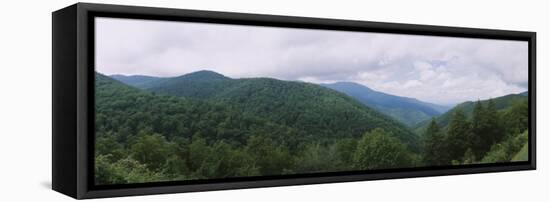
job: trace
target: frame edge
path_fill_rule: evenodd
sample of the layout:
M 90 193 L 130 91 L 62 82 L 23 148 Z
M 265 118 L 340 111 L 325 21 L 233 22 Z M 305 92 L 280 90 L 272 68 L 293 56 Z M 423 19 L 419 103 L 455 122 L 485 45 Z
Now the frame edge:
M 76 77 L 74 77 L 76 61 L 76 52 L 77 48 L 76 41 L 76 19 L 77 5 L 72 5 L 52 13 L 52 189 L 56 191 L 74 198 L 77 198 L 76 173 L 77 160 L 76 151 L 78 146 L 76 140 L 77 135 L 76 130 Z

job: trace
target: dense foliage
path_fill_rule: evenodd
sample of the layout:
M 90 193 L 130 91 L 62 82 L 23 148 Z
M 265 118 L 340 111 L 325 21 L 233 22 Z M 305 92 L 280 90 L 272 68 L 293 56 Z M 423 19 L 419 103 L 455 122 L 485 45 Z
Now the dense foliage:
M 96 79 L 96 184 L 132 183 L 173 180 L 184 180 L 250 176 L 353 170 L 363 168 L 366 162 L 361 162 L 359 158 L 378 159 L 369 151 L 386 152 L 395 149 L 397 157 L 368 165 L 369 168 L 383 168 L 406 167 L 412 165 L 413 147 L 416 136 L 396 122 L 361 105 L 337 92 L 303 83 L 292 83 L 288 86 L 274 87 L 281 81 L 265 80 L 247 80 L 242 83 L 239 92 L 233 89 L 218 98 L 206 100 L 201 98 L 185 97 L 177 97 L 133 88 L 98 73 Z M 253 87 L 267 81 L 263 88 L 272 88 L 277 90 L 258 93 L 246 103 L 236 101 L 241 93 L 259 91 Z M 380 148 L 375 144 L 359 150 L 357 145 L 365 145 L 366 141 L 389 142 L 389 146 Z M 276 95 L 293 95 L 298 97 L 282 97 L 295 103 L 277 103 Z M 291 116 L 292 110 L 301 111 L 300 118 Z M 284 119 L 284 113 L 288 113 L 294 121 Z M 412 137 L 408 143 L 401 139 L 406 135 Z M 271 103 L 278 107 L 272 108 L 262 102 Z M 335 109 L 323 110 L 322 107 L 329 108 L 331 103 Z M 283 109 L 289 110 L 284 112 L 272 113 Z M 309 98 L 297 96 L 301 93 Z
M 447 126 L 446 131 L 442 130 L 434 118 L 432 119 L 423 136 L 424 148 L 423 156 L 425 165 L 441 165 L 460 164 L 483 163 L 506 162 L 512 161 L 516 155 L 515 161 L 527 160 L 527 151 L 521 151 L 528 143 L 528 122 L 527 99 L 513 103 L 508 109 L 498 111 L 494 100 L 489 100 L 485 102 L 477 101 L 473 107 L 470 118 L 460 108 L 452 110 L 453 113 Z
M 423 137 L 423 145 L 424 150 L 422 155 L 424 159 L 423 160 L 426 165 L 431 165 L 435 166 L 449 164 L 448 159 L 450 159 L 449 154 L 450 153 L 444 152 L 447 149 L 448 145 L 445 145 L 446 141 L 444 132 L 439 126 L 433 118 Z
M 285 81 L 267 78 L 232 79 L 211 71 L 199 71 L 178 77 L 166 78 L 161 78 L 146 85 L 137 85 L 139 81 L 135 80 L 128 82 L 128 79 L 121 80 L 129 84 L 158 94 L 175 96 L 196 99 L 213 103 L 230 108 L 242 114 L 261 117 L 275 123 L 297 129 L 304 132 L 301 136 L 328 137 L 357 137 L 366 131 L 379 127 L 388 130 L 414 150 L 418 150 L 418 138 L 402 124 L 358 102 L 352 98 L 320 86 L 308 83 Z
M 382 129 L 376 129 L 366 134 L 359 140 L 356 151 L 353 156 L 354 164 L 357 169 L 363 170 L 387 168 L 400 168 L 413 166 L 415 162 L 414 162 L 412 154 L 408 151 L 403 143 L 390 135 Z
M 527 102 L 514 102 L 513 107 L 499 108 L 490 101 L 477 103 L 471 113 L 455 109 L 447 125 L 443 125 L 434 118 L 424 134 L 418 136 L 402 124 L 344 94 L 314 84 L 284 81 L 266 78 L 246 79 L 232 79 L 213 72 L 203 71 L 167 79 L 147 77 L 117 77 L 135 88 L 103 75 L 96 74 L 96 111 L 95 184 L 114 184 L 256 176 L 282 175 L 289 174 L 400 168 L 465 163 L 516 161 L 526 160 Z
M 453 114 L 456 110 L 460 110 L 469 118 L 473 117 L 473 112 L 477 102 L 469 101 L 457 105 L 443 114 L 439 116 L 435 117 L 438 124 L 443 127 L 447 127 L 450 121 Z M 504 111 L 510 108 L 515 104 L 527 101 L 528 97 L 524 95 L 527 93 L 525 91 L 524 93 L 507 95 L 491 99 L 497 111 Z M 419 134 L 423 134 L 430 122 L 430 119 L 419 123 L 412 127 L 415 133 Z M 481 103 L 486 105 L 490 100 L 482 100 Z M 521 113 L 526 113 L 529 111 L 525 107 Z

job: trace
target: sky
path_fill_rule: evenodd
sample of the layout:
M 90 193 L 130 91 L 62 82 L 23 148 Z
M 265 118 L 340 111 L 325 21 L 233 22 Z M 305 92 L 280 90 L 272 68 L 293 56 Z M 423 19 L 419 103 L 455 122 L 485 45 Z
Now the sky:
M 97 71 L 104 74 L 143 75 L 166 77 L 177 76 L 201 70 L 211 70 L 233 78 L 268 77 L 284 80 L 296 80 L 314 83 L 330 83 L 342 81 L 359 83 L 375 90 L 443 105 L 452 105 L 466 101 L 487 99 L 526 91 L 528 83 L 528 43 L 524 41 L 463 38 L 360 32 L 305 29 L 163 21 L 108 18 L 96 18 L 95 62 Z

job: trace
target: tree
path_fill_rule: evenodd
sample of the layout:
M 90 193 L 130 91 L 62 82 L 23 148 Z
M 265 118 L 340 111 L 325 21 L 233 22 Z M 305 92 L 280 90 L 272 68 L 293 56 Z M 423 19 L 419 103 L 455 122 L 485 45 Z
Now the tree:
M 471 148 L 468 148 L 465 153 L 461 164 L 472 164 L 477 162 L 476 157 L 474 153 Z
M 115 139 L 114 135 L 111 133 L 108 134 L 103 136 L 96 139 L 95 150 L 96 156 L 103 155 L 110 155 L 110 160 L 114 161 L 118 160 L 126 155 L 126 153 L 121 144 L 118 143 Z
M 447 152 L 445 151 L 446 145 L 444 134 L 433 117 L 423 137 L 423 161 L 427 166 L 444 165 L 449 164 L 450 160 Z
M 178 180 L 186 180 L 190 172 L 189 168 L 187 166 L 186 162 L 178 156 L 174 154 L 169 156 L 166 160 L 166 161 L 162 167 L 162 171 L 165 175 L 171 179 Z
M 259 170 L 262 175 L 268 175 L 281 174 L 285 170 L 290 168 L 293 163 L 287 148 L 277 144 L 271 139 L 264 136 L 255 135 L 249 138 L 247 142 L 247 146 L 246 150 L 253 158 L 254 165 L 258 167 Z
M 338 168 L 341 170 L 349 170 L 353 169 L 353 156 L 357 147 L 357 140 L 355 139 L 349 138 L 345 138 L 343 139 L 337 140 L 335 144 L 336 148 L 336 152 L 338 159 L 339 159 L 337 163 L 339 163 Z
M 407 149 L 406 145 L 404 144 L 398 139 L 392 136 L 392 134 L 387 132 L 380 128 L 376 128 L 370 132 L 365 133 L 358 143 L 356 151 L 353 158 L 356 168 L 362 170 L 397 168 L 402 168 L 412 166 L 414 162 L 410 153 Z
M 526 100 L 524 101 L 514 103 L 510 109 L 504 114 L 504 118 L 503 122 L 505 123 L 506 133 L 512 135 L 521 133 L 527 129 L 528 127 L 528 120 L 529 112 L 528 101 Z
M 474 156 L 481 157 L 485 153 L 487 149 L 491 145 L 487 145 L 487 141 L 489 133 L 488 113 L 482 103 L 478 100 L 475 105 L 473 110 L 472 121 L 472 131 L 473 132 L 469 133 L 468 142 L 467 146 L 471 149 L 470 151 Z
M 503 131 L 503 127 L 501 124 L 501 118 L 497 110 L 495 103 L 493 99 L 490 99 L 487 104 L 487 113 L 486 117 L 487 121 L 487 139 L 484 141 L 486 145 L 482 153 L 486 153 L 490 149 L 492 145 L 498 142 L 502 141 L 505 136 L 504 129 Z
M 300 173 L 323 172 L 332 171 L 336 171 L 341 164 L 340 162 L 339 155 L 336 144 L 324 146 L 319 143 L 312 143 L 306 145 L 304 150 L 297 155 L 295 167 L 296 167 L 296 172 Z
M 102 184 L 117 184 L 136 183 L 153 182 L 158 181 L 162 181 L 168 179 L 160 172 L 155 172 L 151 171 L 144 165 L 130 157 L 125 158 L 112 163 L 109 162 L 109 155 L 104 156 L 100 155 L 95 158 L 95 183 L 99 185 Z
M 470 123 L 468 122 L 464 113 L 461 109 L 456 109 L 452 116 L 448 127 L 447 138 L 446 137 L 447 146 L 446 150 L 450 154 L 450 159 L 455 160 L 462 160 L 463 157 L 467 149 L 468 143 L 468 137 L 470 136 L 471 128 Z
M 207 144 L 205 139 L 199 136 L 193 136 L 192 141 L 189 145 L 185 153 L 186 153 L 186 157 L 188 166 L 192 171 L 196 171 L 200 169 L 204 166 L 204 163 L 211 154 L 212 156 L 212 150 Z M 202 174 L 194 173 L 193 179 L 194 178 L 198 178 L 203 177 Z
M 140 132 L 135 143 L 131 147 L 131 155 L 138 161 L 146 165 L 149 169 L 154 170 L 160 169 L 165 162 L 168 157 L 174 152 L 174 148 L 172 143 L 168 143 L 162 135 L 155 133 L 150 135 Z
M 126 183 L 125 178 L 124 180 L 124 175 L 119 175 L 115 170 L 112 165 L 112 155 L 96 155 L 95 160 L 95 174 L 94 176 L 95 180 L 95 184 L 99 185 L 104 184 L 117 184 Z
M 516 156 L 522 149 L 524 147 L 528 144 L 528 132 L 526 131 L 523 133 L 514 135 L 509 137 L 505 140 L 493 145 L 490 150 L 487 154 L 481 161 L 485 163 L 508 162 L 512 160 L 514 156 Z
M 246 167 L 247 164 L 250 164 L 250 161 L 247 155 L 243 154 L 240 150 L 234 148 L 230 145 L 223 141 L 219 141 L 212 145 L 212 152 L 207 161 L 205 161 L 206 165 L 201 166 L 202 169 L 207 169 L 208 173 L 204 175 L 209 177 L 218 178 L 233 177 L 241 175 L 241 172 L 246 172 L 246 170 L 240 167 Z

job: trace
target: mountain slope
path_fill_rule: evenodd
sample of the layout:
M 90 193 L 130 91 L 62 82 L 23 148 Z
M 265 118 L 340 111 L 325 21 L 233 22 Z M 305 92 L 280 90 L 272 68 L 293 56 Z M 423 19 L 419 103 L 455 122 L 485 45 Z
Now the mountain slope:
M 519 95 L 526 96 L 528 96 L 528 91 L 524 91 L 526 92 L 519 93 Z
M 235 80 L 235 85 L 208 98 L 173 96 L 135 88 L 100 74 L 96 74 L 95 85 L 95 169 L 94 182 L 99 185 L 153 182 L 178 180 L 219 179 L 235 177 L 283 175 L 327 172 L 350 171 L 363 164 L 355 159 L 376 159 L 376 166 L 367 169 L 383 169 L 408 167 L 416 163 L 414 145 L 414 139 L 407 141 L 409 148 L 395 137 L 412 138 L 417 137 L 398 123 L 368 108 L 345 95 L 316 85 L 293 82 L 285 82 L 272 79 L 253 79 Z M 366 140 L 374 142 L 356 156 L 358 144 Z M 384 161 L 378 160 L 380 151 L 385 152 Z M 393 158 L 394 154 L 400 154 L 398 159 Z M 243 95 L 249 95 L 248 99 L 243 99 Z
M 203 100 L 228 107 L 244 115 L 262 117 L 274 123 L 279 124 L 302 131 L 309 136 L 314 136 L 318 138 L 349 137 L 357 137 L 375 128 L 382 128 L 390 132 L 413 148 L 418 148 L 417 136 L 411 132 L 402 124 L 372 109 L 341 93 L 313 84 L 298 82 L 284 81 L 267 78 L 231 79 L 215 72 L 201 71 L 177 77 L 163 79 L 144 89 L 160 94 L 165 94 Z
M 465 113 L 467 117 L 471 117 L 474 108 L 475 102 L 473 101 L 469 101 L 460 104 L 456 106 L 447 112 L 436 118 L 436 122 L 442 127 L 446 127 L 450 120 L 451 116 L 456 110 L 460 109 Z M 505 110 L 512 106 L 513 104 L 525 101 L 529 98 L 521 94 L 512 94 L 499 97 L 493 99 L 496 109 L 500 111 Z M 414 131 L 418 134 L 422 134 L 428 125 L 430 120 L 425 121 L 418 124 L 414 127 Z M 481 100 L 482 104 L 486 104 L 489 100 Z
M 165 78 L 145 87 L 144 89 L 163 94 L 178 96 L 200 98 L 209 98 L 213 96 L 217 93 L 221 91 L 234 84 L 234 80 L 212 71 L 200 71 L 176 77 Z
M 244 114 L 261 114 L 278 123 L 301 129 L 307 130 L 312 134 L 323 134 L 331 136 L 347 137 L 360 135 L 366 131 L 379 127 L 392 132 L 406 142 L 414 142 L 416 141 L 406 128 L 400 124 L 386 116 L 370 108 L 365 106 L 348 97 L 336 92 L 328 90 L 317 85 L 306 83 L 282 81 L 274 79 L 259 78 L 257 79 L 244 79 L 240 81 L 215 97 L 216 100 L 229 103 L 237 108 L 242 109 Z
M 129 76 L 116 74 L 114 75 L 110 75 L 109 77 L 131 86 L 133 86 L 139 88 L 145 88 L 152 83 L 162 78 L 157 77 L 138 75 L 133 75 Z
M 158 93 L 179 96 L 190 97 L 207 98 L 213 95 L 213 93 L 217 92 L 231 84 L 232 79 L 215 72 L 203 70 L 176 77 L 157 77 L 138 75 L 131 76 L 117 75 L 113 75 L 110 77 L 128 85 L 138 88 L 153 91 Z
M 413 126 L 432 117 L 437 116 L 449 109 L 448 107 L 420 101 L 416 99 L 412 98 L 397 96 L 376 91 L 360 84 L 349 82 L 336 82 L 338 83 L 326 84 L 321 85 L 346 94 L 354 98 L 360 102 L 396 119 L 409 126 Z
M 96 109 L 97 133 L 99 137 L 106 131 L 112 131 L 119 132 L 119 134 L 132 135 L 138 134 L 140 130 L 151 130 L 164 136 L 168 139 L 177 137 L 190 138 L 197 135 L 210 140 L 224 140 L 244 144 L 249 136 L 256 134 L 262 134 L 282 140 L 291 136 L 302 135 L 301 131 L 274 123 L 261 117 L 250 115 L 246 115 L 219 104 L 181 97 L 159 95 L 129 86 L 96 72 Z M 127 136 L 121 139 L 128 139 Z

